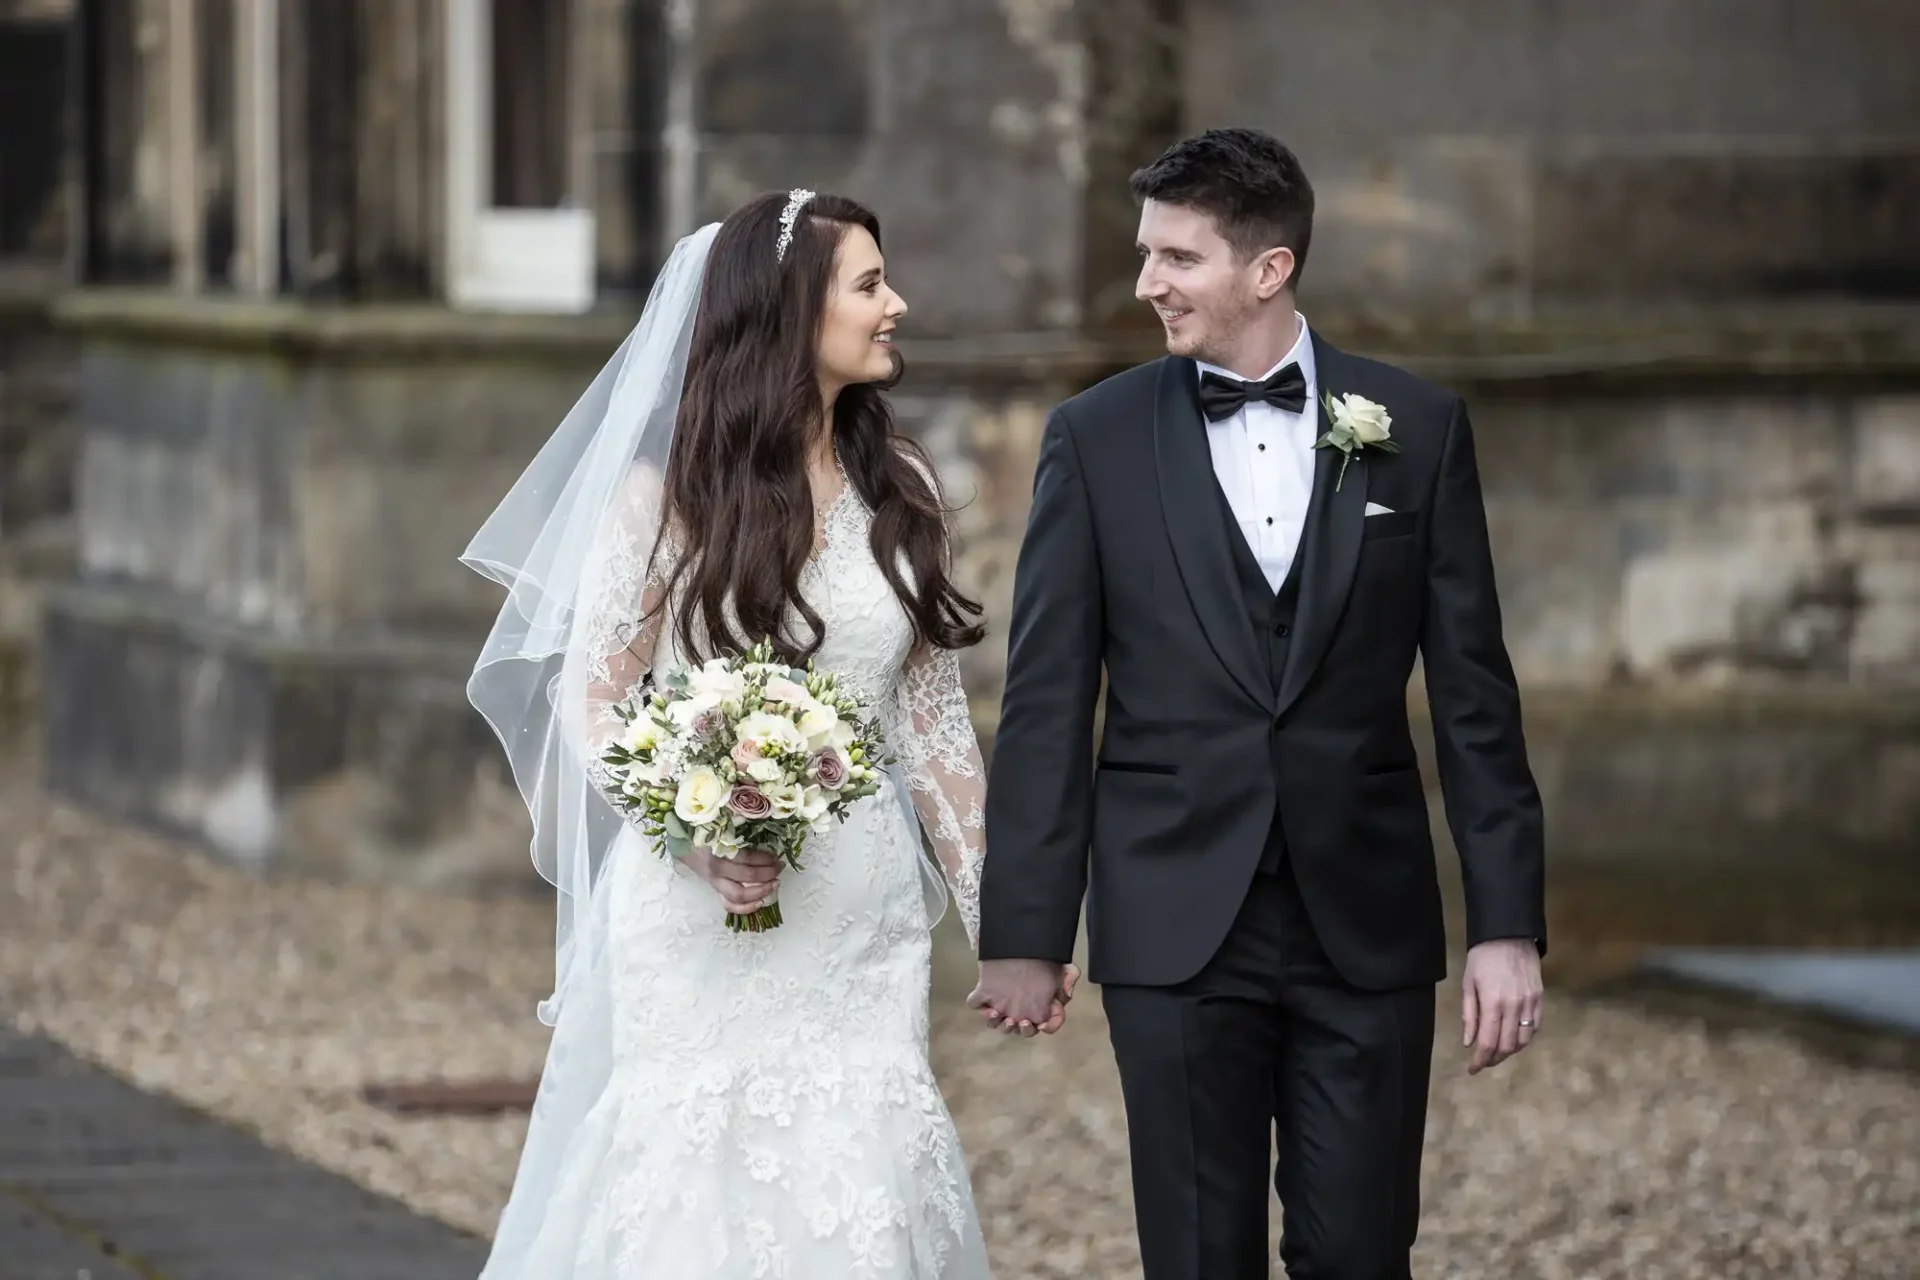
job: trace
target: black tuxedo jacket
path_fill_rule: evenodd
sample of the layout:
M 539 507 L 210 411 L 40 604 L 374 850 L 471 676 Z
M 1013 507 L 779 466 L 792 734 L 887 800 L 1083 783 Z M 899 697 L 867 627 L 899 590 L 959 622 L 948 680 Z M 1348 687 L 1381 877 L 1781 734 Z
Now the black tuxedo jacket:
M 1463 862 L 1469 942 L 1516 936 L 1545 945 L 1542 807 L 1525 756 L 1517 687 L 1504 643 L 1469 417 L 1460 398 L 1395 368 L 1344 353 L 1314 338 L 1321 394 L 1358 394 L 1387 407 L 1399 453 L 1357 452 L 1336 491 L 1341 454 L 1321 449 L 1302 544 L 1300 595 L 1285 664 L 1276 688 L 1245 604 L 1228 539 L 1242 536 L 1223 516 L 1192 361 L 1169 357 L 1125 372 L 1060 405 L 1046 424 L 1015 584 L 1006 685 L 989 778 L 980 957 L 1070 959 L 1086 899 L 1093 982 L 1171 986 L 1194 976 L 1217 950 L 1242 904 L 1277 815 L 1302 899 L 1329 960 L 1348 983 L 1374 991 L 1436 981 L 1446 974 L 1444 930 L 1431 833 L 1408 722 L 1406 693 L 1416 653 L 1422 656 L 1448 818 Z M 1096 760 L 1092 725 L 1104 670 L 1107 712 Z

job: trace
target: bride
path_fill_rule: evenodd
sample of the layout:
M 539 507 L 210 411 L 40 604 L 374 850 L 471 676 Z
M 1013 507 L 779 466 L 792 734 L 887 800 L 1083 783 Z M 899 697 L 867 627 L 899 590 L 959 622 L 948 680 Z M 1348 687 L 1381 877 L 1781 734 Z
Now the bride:
M 762 197 L 680 242 L 659 277 L 639 324 L 468 547 L 463 561 L 510 589 L 468 690 L 503 742 L 535 824 L 534 861 L 559 892 L 556 989 L 539 1013 L 554 1031 L 525 1147 L 482 1280 L 974 1279 L 989 1272 L 958 1137 L 928 1064 L 930 933 L 952 890 L 971 942 L 977 933 L 984 779 L 955 653 L 980 639 L 979 607 L 953 585 L 944 509 L 924 455 L 894 428 L 883 391 L 901 376 L 892 331 L 907 307 L 886 281 L 876 217 L 851 200 L 799 190 Z M 764 855 L 671 858 L 599 797 L 594 758 L 619 724 L 609 708 L 656 672 L 742 649 L 765 637 L 789 660 L 833 672 L 880 715 L 897 765 L 841 826 L 811 838 L 798 872 Z M 786 923 L 763 934 L 729 931 L 721 912 L 748 913 L 778 894 Z M 925 863 L 917 823 L 929 834 L 941 869 Z

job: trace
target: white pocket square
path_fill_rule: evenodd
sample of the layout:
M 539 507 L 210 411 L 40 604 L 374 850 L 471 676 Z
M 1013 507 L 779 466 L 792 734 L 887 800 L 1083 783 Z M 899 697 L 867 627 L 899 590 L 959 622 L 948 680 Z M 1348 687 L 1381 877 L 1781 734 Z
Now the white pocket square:
M 1378 503 L 1368 502 L 1364 510 L 1364 515 L 1369 517 L 1377 515 L 1394 514 L 1392 509 Z

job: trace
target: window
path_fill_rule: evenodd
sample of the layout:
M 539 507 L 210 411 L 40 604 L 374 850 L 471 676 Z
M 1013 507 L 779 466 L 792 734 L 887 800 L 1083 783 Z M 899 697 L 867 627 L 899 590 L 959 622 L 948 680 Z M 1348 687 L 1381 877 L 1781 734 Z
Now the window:
M 578 108 L 572 93 L 583 77 L 571 75 L 575 25 L 572 0 L 446 0 L 448 53 L 447 156 L 448 302 L 463 308 L 534 312 L 578 313 L 593 303 L 596 236 L 586 185 L 588 168 L 576 161 L 569 120 Z

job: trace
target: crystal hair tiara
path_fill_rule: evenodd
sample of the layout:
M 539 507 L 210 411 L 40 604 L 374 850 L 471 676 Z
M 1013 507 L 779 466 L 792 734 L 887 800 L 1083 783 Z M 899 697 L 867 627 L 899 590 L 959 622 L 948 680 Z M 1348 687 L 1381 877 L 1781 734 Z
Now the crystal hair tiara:
M 788 200 L 780 216 L 780 232 L 776 247 L 777 261 L 782 262 L 793 240 L 795 223 L 803 207 L 816 196 L 815 192 L 802 188 L 790 190 Z

